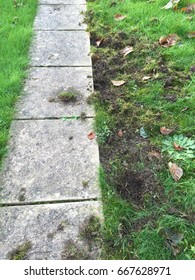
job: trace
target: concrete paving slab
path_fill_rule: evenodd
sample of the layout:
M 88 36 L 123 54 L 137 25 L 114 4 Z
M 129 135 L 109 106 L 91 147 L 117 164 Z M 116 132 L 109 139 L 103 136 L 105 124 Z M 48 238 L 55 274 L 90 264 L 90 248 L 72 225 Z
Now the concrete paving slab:
M 101 206 L 99 202 L 86 202 L 82 203 L 52 204 L 47 205 L 43 205 L 4 207 L 0 207 L 0 259 L 12 259 L 23 249 L 23 259 L 36 260 L 85 259 L 98 259 L 100 251 L 100 244 L 95 240 L 97 233 L 92 237 L 94 233 L 90 235 L 87 242 L 85 236 L 85 230 L 94 217 L 96 217 L 97 222 L 96 226 L 98 227 L 98 216 L 101 222 L 102 219 L 101 212 Z
M 62 67 L 58 68 L 54 67 L 44 68 L 34 67 L 30 69 L 30 72 L 24 88 L 24 93 L 20 101 L 17 106 L 17 111 L 16 118 L 45 118 L 52 117 L 75 116 L 79 116 L 83 112 L 88 116 L 94 116 L 94 112 L 93 107 L 87 104 L 87 99 L 93 91 L 93 86 L 92 71 L 91 67 L 68 67 L 66 68 Z M 76 93 L 76 102 L 63 102 L 58 99 L 58 95 L 62 92 L 66 92 L 69 88 L 75 89 Z
M 89 36 L 87 32 L 83 31 L 37 31 L 32 45 L 31 52 L 31 66 L 91 66 L 90 49 L 90 45 Z
M 100 193 L 98 185 L 98 174 L 99 160 L 98 147 L 95 139 L 90 141 L 87 136 L 92 129 L 92 119 L 84 121 L 72 120 L 61 121 L 63 120 L 46 120 L 16 121 L 12 122 L 10 147 L 7 159 L 5 160 L 3 170 L 0 175 L 0 199 L 1 203 L 16 203 L 43 202 L 85 199 L 92 199 L 100 197 Z
M 39 0 L 39 4 L 73 4 L 71 5 L 80 4 L 86 4 L 86 0 Z
M 82 30 L 86 29 L 86 24 L 82 23 L 84 22 L 84 17 L 83 13 L 87 10 L 85 5 L 52 5 L 40 5 L 38 9 L 38 12 L 35 20 L 34 27 L 35 30 L 62 30 L 67 29 Z

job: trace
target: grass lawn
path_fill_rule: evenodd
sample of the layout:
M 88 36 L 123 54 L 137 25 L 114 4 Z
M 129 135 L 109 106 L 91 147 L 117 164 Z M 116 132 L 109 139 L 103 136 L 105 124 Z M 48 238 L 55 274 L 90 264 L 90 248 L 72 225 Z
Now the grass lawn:
M 28 52 L 32 34 L 32 26 L 36 11 L 38 0 L 0 0 L 0 7 L 1 14 L 0 21 L 0 39 L 1 37 L 0 46 L 0 162 L 6 151 L 6 146 L 9 135 L 9 128 L 14 112 L 14 105 L 17 100 L 22 88 L 23 83 L 26 73 L 28 62 Z
M 195 167 L 194 154 L 195 144 L 194 140 L 195 124 L 195 38 L 189 38 L 188 33 L 195 31 L 195 10 L 189 11 L 184 9 L 190 1 L 181 0 L 175 9 L 161 9 L 169 1 L 161 0 L 152 1 L 136 0 L 96 0 L 88 2 L 88 10 L 86 17 L 91 37 L 95 93 L 91 97 L 89 101 L 96 105 L 96 119 L 95 128 L 100 147 L 100 158 L 101 162 L 100 179 L 105 219 L 105 224 L 103 230 L 104 242 L 102 259 L 195 259 L 195 213 L 194 202 L 195 194 L 194 173 Z M 160 46 L 159 39 L 165 35 L 164 42 Z M 169 34 L 178 34 L 173 36 L 166 38 Z M 176 37 L 176 44 L 172 41 Z M 129 53 L 125 55 L 127 50 L 128 46 Z

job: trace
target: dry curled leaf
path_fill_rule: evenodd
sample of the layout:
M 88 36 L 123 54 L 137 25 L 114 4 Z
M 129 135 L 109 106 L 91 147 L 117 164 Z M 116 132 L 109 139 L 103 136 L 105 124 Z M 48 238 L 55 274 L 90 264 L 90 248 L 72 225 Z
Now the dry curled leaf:
M 95 134 L 92 130 L 88 135 L 88 139 L 91 140 L 93 140 L 95 138 Z
M 184 149 L 184 148 L 179 145 L 175 142 L 173 144 L 175 150 L 180 151 Z
M 128 55 L 129 53 L 133 52 L 133 47 L 129 46 L 125 47 L 121 52 L 121 54 L 125 55 L 124 56 L 124 57 Z
M 115 80 L 111 80 L 112 84 L 115 86 L 121 86 L 125 84 L 126 82 L 122 80 L 119 81 Z
M 169 170 L 173 179 L 175 180 L 173 181 L 177 181 L 180 180 L 180 179 L 183 175 L 183 171 L 181 167 L 180 168 L 177 164 L 170 162 L 168 164 Z
M 173 129 L 169 129 L 164 126 L 160 128 L 160 131 L 162 135 L 167 135 L 171 134 L 174 130 Z
M 102 37 L 100 40 L 99 38 L 96 42 L 97 47 L 99 47 L 101 43 L 102 43 L 104 39 Z
M 188 32 L 187 35 L 188 38 L 195 38 L 195 31 L 191 32 Z
M 168 9 L 173 8 L 181 1 L 179 0 L 171 0 L 163 7 L 161 8 L 164 9 Z
M 124 136 L 123 135 L 123 133 L 122 129 L 119 129 L 118 133 L 116 134 L 120 137 Z
M 159 44 L 164 47 L 170 47 L 176 44 L 178 40 L 179 42 L 180 38 L 177 34 L 173 33 L 175 34 L 171 34 L 167 36 L 162 36 L 159 40 Z
M 194 4 L 190 4 L 187 6 L 185 11 L 188 13 L 190 13 L 194 11 L 195 11 L 195 2 Z
M 118 14 L 117 13 L 114 17 L 115 20 L 120 21 L 121 21 L 127 17 L 126 15 Z
M 147 154 L 149 154 L 149 156 L 155 157 L 159 159 L 163 158 L 162 157 L 160 152 L 153 150 Z
M 150 79 L 152 78 L 149 76 L 145 76 L 141 79 L 144 81 L 146 81 Z

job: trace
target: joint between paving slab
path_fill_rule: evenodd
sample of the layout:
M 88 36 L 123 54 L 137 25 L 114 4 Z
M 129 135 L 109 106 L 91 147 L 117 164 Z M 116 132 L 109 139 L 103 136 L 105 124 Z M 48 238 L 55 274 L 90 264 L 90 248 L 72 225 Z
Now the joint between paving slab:
M 84 4 L 80 4 L 72 3 L 74 4 L 70 3 L 66 3 L 68 4 L 62 3 L 59 4 L 55 3 L 51 4 L 47 3 L 39 3 L 38 6 L 86 6 L 86 4 L 82 3 Z
M 50 31 L 54 32 L 65 31 L 65 32 L 74 31 L 87 33 L 89 32 L 85 30 L 87 29 L 39 29 L 41 30 L 37 29 L 34 29 L 34 31 L 39 31 L 50 32 Z
M 31 117 L 27 118 L 14 118 L 14 121 L 37 121 L 41 120 L 39 121 L 48 120 L 63 120 L 63 118 L 67 118 L 69 120 L 73 120 L 73 118 L 77 118 L 74 120 L 82 120 L 84 121 L 86 119 L 92 119 L 96 116 L 86 116 L 83 118 L 79 116 L 77 116 L 71 115 L 73 116 L 69 116 L 55 117 L 48 117 L 32 118 L 34 117 L 30 118 Z
M 0 203 L 0 207 L 6 207 L 23 206 L 40 205 L 44 205 L 57 204 L 76 203 L 80 203 L 100 201 L 100 198 L 96 197 L 96 198 L 77 199 L 58 200 L 44 201 L 31 202 L 27 202 L 11 203 Z
M 86 29 L 85 28 L 81 29 L 36 29 L 38 28 L 34 29 L 35 33 L 37 31 L 45 31 L 43 32 L 50 31 L 54 32 L 57 31 L 80 31 L 84 32 L 82 31 L 86 32 Z
M 91 65 L 29 65 L 29 68 L 70 68 L 68 67 L 75 68 L 83 68 L 87 67 L 91 68 L 93 66 Z

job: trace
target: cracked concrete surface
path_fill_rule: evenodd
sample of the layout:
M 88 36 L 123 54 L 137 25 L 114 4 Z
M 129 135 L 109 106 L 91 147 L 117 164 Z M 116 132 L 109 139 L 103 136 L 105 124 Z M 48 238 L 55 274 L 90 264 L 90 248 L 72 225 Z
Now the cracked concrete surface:
M 86 227 L 92 231 L 94 226 L 89 224 L 96 216 L 101 223 L 102 219 L 101 197 L 98 182 L 99 155 L 96 139 L 88 140 L 88 133 L 93 130 L 93 123 L 94 109 L 87 103 L 87 99 L 93 91 L 93 85 L 89 35 L 85 30 L 86 26 L 83 22 L 84 16 L 82 12 L 86 10 L 86 2 L 82 0 L 40 0 L 37 15 L 34 24 L 35 34 L 30 52 L 31 58 L 28 78 L 25 83 L 22 95 L 16 107 L 16 115 L 11 127 L 11 136 L 7 153 L 0 176 L 0 199 L 2 206 L 0 210 L 0 259 L 7 259 L 14 258 L 14 254 L 18 254 L 25 244 L 31 244 L 22 255 L 24 259 L 46 259 L 50 260 L 69 259 L 98 259 L 100 254 L 100 245 L 96 240 L 100 238 L 83 237 L 82 230 Z M 63 102 L 58 99 L 58 93 L 69 91 L 69 88 L 74 88 L 78 94 L 74 102 Z M 83 114 L 87 117 L 83 121 L 79 116 Z

